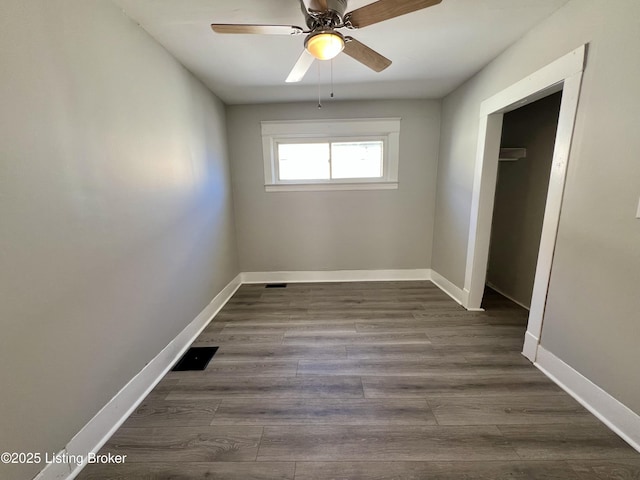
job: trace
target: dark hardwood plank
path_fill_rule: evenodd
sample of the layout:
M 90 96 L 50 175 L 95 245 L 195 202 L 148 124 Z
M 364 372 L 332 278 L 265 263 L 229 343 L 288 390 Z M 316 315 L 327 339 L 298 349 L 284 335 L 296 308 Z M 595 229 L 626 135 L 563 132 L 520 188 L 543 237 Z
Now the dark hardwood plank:
M 479 395 L 500 396 L 506 394 L 539 395 L 563 392 L 560 388 L 540 373 L 534 371 L 526 373 L 509 374 L 461 375 L 435 374 L 419 377 L 364 377 L 362 380 L 366 398 L 450 396 L 460 396 Z
M 482 462 L 457 461 L 453 462 L 386 462 L 373 461 L 369 462 L 297 462 L 295 480 L 580 480 L 576 473 L 567 463 L 559 462 L 490 461 Z
M 526 328 L 528 321 L 528 315 L 510 314 L 504 311 L 498 314 L 494 312 L 447 311 L 445 312 L 414 312 L 413 317 L 424 325 L 439 326 L 480 326 L 484 325 L 489 326 L 518 326 Z
M 509 345 L 498 345 L 487 343 L 482 344 L 462 345 L 444 345 L 432 344 L 432 348 L 436 351 L 446 354 L 453 355 L 451 354 L 461 355 L 467 357 L 476 356 L 485 357 L 489 356 L 489 357 L 506 354 L 510 354 L 523 357 L 521 345 L 517 345 L 513 344 Z M 532 366 L 531 371 L 538 371 Z
M 503 325 L 492 325 L 488 326 L 484 325 L 454 326 L 445 325 L 447 326 L 426 326 L 418 330 L 427 332 L 427 336 L 440 337 L 445 337 L 449 336 L 454 337 L 464 336 L 483 337 L 510 337 L 523 338 L 527 328 L 523 326 Z
M 95 465 L 89 465 L 76 479 L 81 480 L 188 480 L 196 479 L 219 480 L 294 480 L 295 463 L 249 462 L 217 462 L 203 463 L 187 462 L 173 463 L 165 462 L 163 463 L 127 463 L 120 465 L 109 464 Z
M 303 332 L 308 334 L 319 333 L 355 333 L 356 329 L 355 322 L 351 321 L 341 321 L 324 322 L 312 321 L 309 322 L 291 321 L 277 323 L 259 324 L 255 322 L 249 323 L 228 323 L 221 332 L 223 334 L 233 335 L 276 334 L 282 334 L 288 332 Z
M 433 300 L 421 302 L 423 310 L 428 313 L 431 312 L 440 312 L 445 311 L 460 312 L 464 312 L 465 310 L 462 306 L 453 301 L 449 298 L 445 299 L 444 298 L 439 300 Z
M 574 400 L 566 394 L 529 396 L 525 397 L 506 394 L 498 398 L 476 397 L 469 396 L 461 397 L 442 397 L 431 399 L 427 399 L 440 425 L 500 425 L 517 424 L 515 425 L 564 423 L 579 424 L 597 424 L 598 420 L 589 412 Z
M 322 312 L 342 311 L 347 310 L 351 312 L 356 312 L 360 311 L 369 312 L 373 311 L 382 312 L 394 312 L 424 310 L 424 304 L 417 302 L 381 301 L 377 297 L 372 299 L 350 300 L 339 300 L 335 299 L 320 301 L 316 301 L 309 304 L 308 309 L 309 313 Z M 453 302 L 446 301 L 447 306 Z
M 423 427 L 409 426 L 288 426 L 284 427 L 265 427 L 257 459 L 259 461 L 427 461 L 467 459 L 465 460 L 517 460 L 518 456 L 496 427 L 447 427 L 427 426 Z
M 420 320 L 393 320 L 379 321 L 359 321 L 355 322 L 355 327 L 358 332 L 367 333 L 388 333 L 412 331 L 413 332 L 424 332 L 428 335 L 439 336 L 456 336 L 465 334 L 468 335 L 472 334 L 476 336 L 514 336 L 523 337 L 526 331 L 526 327 L 517 325 L 477 325 L 455 326 L 437 326 L 429 322 L 424 322 Z
M 320 327 L 331 326 L 353 328 L 355 331 L 355 320 L 349 319 L 337 318 L 333 316 L 321 319 L 312 318 L 308 318 L 304 315 L 298 315 L 285 318 L 266 318 L 235 320 L 225 322 L 224 325 L 230 328 L 240 328 L 261 327 L 283 327 L 287 326 L 296 327 Z
M 215 358 L 217 362 L 245 362 L 278 361 L 308 360 L 313 359 L 333 359 L 346 358 L 347 354 L 346 348 L 341 345 L 329 345 L 325 346 L 305 345 L 299 345 L 258 344 L 254 345 L 223 345 L 218 351 Z
M 433 356 L 426 358 L 401 358 L 329 360 L 304 360 L 299 362 L 298 374 L 311 375 L 347 375 L 376 376 L 421 376 L 439 373 L 454 375 L 469 374 L 482 374 L 529 373 L 532 365 L 523 358 L 515 362 L 511 359 L 469 358 L 457 356 Z
M 378 320 L 401 319 L 410 319 L 414 318 L 414 314 L 411 310 L 403 311 L 367 311 L 363 310 L 359 311 L 353 311 L 349 309 L 329 312 L 323 311 L 315 311 L 302 314 L 294 314 L 289 317 L 292 321 L 303 320 L 314 320 L 318 321 L 331 320 L 340 320 L 344 321 L 351 320 Z
M 267 313 L 259 311 L 255 312 L 240 312 L 236 311 L 232 308 L 224 307 L 212 321 L 218 323 L 235 322 L 272 321 L 283 321 L 289 319 L 292 315 L 277 313 Z
M 452 358 L 464 358 L 464 355 L 449 355 L 446 350 L 434 348 L 432 344 L 388 344 L 386 345 L 352 345 L 346 346 L 346 352 L 347 358 L 354 360 L 372 359 L 373 360 L 410 360 L 419 359 L 424 360 L 429 359 Z
M 346 358 L 346 350 L 345 346 L 305 346 L 285 345 L 258 344 L 254 345 L 224 345 L 218 351 L 215 357 L 217 361 L 254 361 L 277 360 L 327 359 L 335 359 Z
M 637 458 L 639 454 L 620 438 L 604 426 L 600 424 L 590 425 L 571 424 L 535 425 L 503 425 L 497 426 L 523 459 L 539 459 L 552 460 L 571 459 L 596 459 Z
M 461 350 L 458 353 L 468 360 L 484 360 L 495 365 L 528 366 L 530 371 L 533 365 L 531 361 L 524 356 L 521 351 L 505 349 L 501 351 L 497 348 L 492 348 L 486 349 L 476 346 L 475 346 L 465 351 Z M 441 352 L 445 352 L 452 353 L 456 348 L 440 348 L 440 346 L 434 346 L 434 350 Z
M 430 358 L 428 362 L 421 360 L 378 360 L 374 359 L 352 360 L 305 360 L 299 362 L 298 375 L 341 375 L 380 376 L 423 376 L 438 372 L 446 374 L 474 373 L 473 367 L 461 358 Z
M 330 399 L 320 400 L 308 399 L 290 400 L 261 398 L 254 400 L 224 400 L 216 412 L 211 424 L 228 425 L 295 425 L 318 424 L 357 425 L 435 425 L 436 421 L 426 402 L 422 400 L 375 400 L 353 399 Z
M 230 335 L 213 332 L 209 333 L 203 332 L 191 346 L 218 346 L 228 344 L 252 344 L 267 343 L 272 344 L 282 342 L 283 334 L 268 334 L 258 335 L 246 334 L 238 335 L 232 334 Z
M 289 307 L 298 305 L 294 304 L 303 300 L 301 296 L 291 295 L 290 293 L 287 295 L 267 295 L 263 293 L 262 295 L 256 295 L 249 297 L 233 299 L 227 305 L 233 306 L 239 310 L 243 310 L 245 307 L 266 305 L 273 310 L 285 310 Z
M 324 345 L 340 345 L 393 344 L 427 344 L 431 343 L 424 333 L 412 333 L 392 334 L 380 333 L 374 334 L 352 333 L 335 334 L 331 333 L 327 334 L 301 334 L 292 332 L 285 335 L 283 343 L 293 345 L 299 344 Z
M 111 453 L 115 455 L 126 455 L 126 463 L 147 462 L 163 462 L 170 458 L 172 462 L 250 461 L 255 460 L 262 433 L 262 427 L 230 426 L 209 426 L 207 427 L 165 427 L 143 428 L 120 428 L 101 450 L 102 453 Z
M 463 356 L 469 367 L 474 369 L 479 374 L 506 374 L 531 373 L 533 364 L 520 353 L 511 352 L 509 353 L 488 355 L 484 354 L 468 354 Z
M 461 332 L 458 334 L 440 335 L 428 334 L 429 340 L 435 345 L 482 345 L 495 346 L 497 345 L 521 350 L 524 342 L 523 336 L 513 335 L 489 334 L 478 334 Z
M 581 480 L 636 480 L 640 479 L 640 454 L 636 458 L 630 459 L 591 460 L 571 461 L 569 463 L 578 474 Z
M 263 398 L 271 397 L 286 398 L 363 398 L 363 392 L 362 383 L 360 377 L 339 376 L 334 377 L 318 376 L 298 376 L 294 377 L 275 377 L 269 378 L 255 377 L 247 378 L 219 377 L 209 383 L 200 380 L 182 381 L 167 395 L 167 400 L 223 399 L 229 397 L 240 397 Z
M 291 302 L 287 301 L 283 302 L 272 303 L 262 302 L 246 302 L 243 304 L 233 305 L 234 313 L 244 313 L 253 314 L 258 313 L 262 314 L 265 313 L 277 315 L 287 315 L 305 313 L 307 309 L 306 307 L 296 306 L 291 305 Z
M 165 400 L 159 400 L 151 401 L 145 400 L 129 417 L 123 425 L 123 427 L 163 427 L 186 426 L 209 426 L 220 403 L 220 400 L 206 401 L 179 401 L 169 402 Z

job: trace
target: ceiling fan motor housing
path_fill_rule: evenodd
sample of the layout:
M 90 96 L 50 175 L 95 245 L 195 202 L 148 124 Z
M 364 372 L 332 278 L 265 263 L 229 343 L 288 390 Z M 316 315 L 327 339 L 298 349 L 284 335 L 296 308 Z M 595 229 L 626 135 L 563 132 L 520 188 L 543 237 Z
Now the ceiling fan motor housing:
M 315 7 L 319 7 L 320 2 L 312 2 L 309 11 L 304 13 L 307 15 L 307 26 L 312 30 L 332 28 L 343 24 L 345 13 L 347 9 L 348 0 L 323 0 L 327 7 L 325 11 L 324 7 L 315 11 Z
M 333 12 L 337 14 L 342 20 L 347 8 L 347 0 L 327 0 L 328 10 Z

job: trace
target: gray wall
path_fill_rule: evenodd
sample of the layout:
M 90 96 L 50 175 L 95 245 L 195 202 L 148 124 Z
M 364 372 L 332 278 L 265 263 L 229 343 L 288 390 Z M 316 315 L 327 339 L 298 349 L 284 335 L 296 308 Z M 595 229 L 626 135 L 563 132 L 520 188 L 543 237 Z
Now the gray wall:
M 227 109 L 229 138 L 239 250 L 242 271 L 377 269 L 400 269 L 429 268 L 431 263 L 431 246 L 439 133 L 440 105 L 438 101 L 417 100 L 407 101 L 329 102 L 319 111 L 314 103 L 232 106 Z M 401 117 L 399 180 L 399 190 L 300 192 L 265 192 L 260 120 L 288 120 L 330 118 L 363 118 L 367 117 Z
M 560 92 L 504 115 L 501 146 L 506 148 L 523 147 L 527 149 L 527 158 L 516 161 L 499 162 L 487 276 L 487 284 L 524 306 L 530 307 L 536 266 L 540 242 L 560 107 L 561 96 Z
M 2 451 L 58 452 L 84 424 L 189 323 L 238 272 L 226 146 L 224 106 L 147 35 L 107 0 L 4 0 L 0 20 L 0 220 L 0 386 L 0 444 Z M 0 478 L 31 478 L 43 465 L 9 466 L 0 464 Z
M 640 300 L 640 220 L 634 219 L 638 203 L 640 170 L 640 92 L 638 88 L 640 67 L 640 3 L 635 0 L 572 0 L 507 50 L 476 76 L 444 99 L 433 259 L 434 268 L 458 286 L 463 286 L 480 105 L 482 101 L 580 45 L 589 42 L 588 58 L 577 117 L 542 334 L 542 345 L 635 411 L 640 414 L 640 384 L 637 380 Z

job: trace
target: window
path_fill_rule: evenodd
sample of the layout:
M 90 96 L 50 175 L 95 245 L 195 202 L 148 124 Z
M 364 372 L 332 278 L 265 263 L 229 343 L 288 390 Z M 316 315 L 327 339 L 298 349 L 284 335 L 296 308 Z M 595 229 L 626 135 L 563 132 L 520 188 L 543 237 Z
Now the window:
M 366 140 L 360 139 L 355 141 L 346 141 L 319 143 L 277 143 L 277 162 L 278 180 L 283 181 L 316 180 L 358 179 L 381 179 L 384 173 L 383 162 L 384 140 Z
M 314 121 L 262 122 L 265 176 L 265 187 L 267 191 L 386 189 L 397 189 L 400 118 L 386 119 L 332 120 Z

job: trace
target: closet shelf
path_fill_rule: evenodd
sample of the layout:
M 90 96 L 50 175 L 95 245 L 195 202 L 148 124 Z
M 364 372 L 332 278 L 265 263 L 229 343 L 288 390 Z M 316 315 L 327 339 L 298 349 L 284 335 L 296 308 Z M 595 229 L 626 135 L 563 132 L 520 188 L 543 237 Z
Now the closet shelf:
M 526 148 L 501 148 L 500 151 L 499 161 L 516 161 L 527 157 L 527 152 Z

